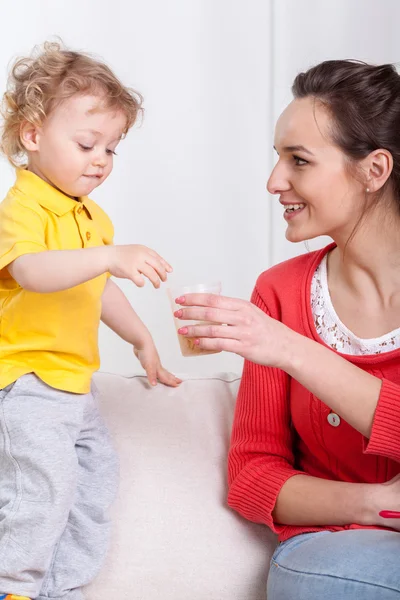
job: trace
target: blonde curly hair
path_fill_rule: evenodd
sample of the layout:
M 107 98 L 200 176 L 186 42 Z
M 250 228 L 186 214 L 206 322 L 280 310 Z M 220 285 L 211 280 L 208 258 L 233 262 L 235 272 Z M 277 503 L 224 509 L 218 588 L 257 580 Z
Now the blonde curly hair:
M 27 121 L 40 127 L 52 110 L 64 100 L 78 94 L 89 94 L 101 97 L 101 103 L 104 108 L 121 110 L 126 116 L 125 135 L 143 111 L 141 94 L 123 85 L 108 66 L 86 54 L 64 49 L 60 43 L 46 41 L 43 46 L 35 48 L 32 56 L 18 59 L 13 66 L 9 76 L 7 89 L 2 100 L 1 113 L 3 120 L 0 141 L 0 150 L 14 167 L 20 167 L 26 160 L 26 152 L 20 137 L 21 125 Z

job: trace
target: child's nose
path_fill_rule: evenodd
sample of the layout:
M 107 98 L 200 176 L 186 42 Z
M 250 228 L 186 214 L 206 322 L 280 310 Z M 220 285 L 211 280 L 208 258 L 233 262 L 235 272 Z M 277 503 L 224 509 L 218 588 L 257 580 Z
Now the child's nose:
M 94 156 L 93 164 L 96 166 L 104 167 L 107 163 L 107 157 L 105 153 L 97 153 L 95 157 Z

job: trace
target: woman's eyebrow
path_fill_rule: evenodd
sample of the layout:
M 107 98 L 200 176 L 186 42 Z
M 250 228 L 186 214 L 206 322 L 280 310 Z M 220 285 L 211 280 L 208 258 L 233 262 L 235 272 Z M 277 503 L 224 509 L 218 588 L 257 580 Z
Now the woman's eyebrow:
M 302 145 L 295 145 L 291 146 L 285 146 L 283 149 L 284 152 L 303 152 L 312 156 L 314 156 L 314 154 L 309 150 Z M 275 151 L 277 151 L 278 152 L 275 146 L 274 147 Z

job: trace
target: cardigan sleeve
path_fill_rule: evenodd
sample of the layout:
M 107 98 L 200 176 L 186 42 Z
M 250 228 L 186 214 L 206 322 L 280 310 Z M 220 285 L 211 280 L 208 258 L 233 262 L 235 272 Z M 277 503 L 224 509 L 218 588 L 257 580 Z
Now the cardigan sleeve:
M 275 506 L 277 497 L 284 483 L 291 477 L 304 472 L 294 469 L 293 442 L 290 414 L 289 392 L 290 378 L 284 371 L 255 364 L 245 360 L 244 368 L 235 411 L 228 462 L 228 479 L 229 483 L 228 504 L 248 520 L 268 525 L 275 533 L 279 533 L 286 527 L 273 522 L 272 512 Z M 268 310 L 256 287 L 250 300 L 269 315 Z
M 400 386 L 386 379 L 383 379 L 380 393 L 372 425 L 370 438 L 366 442 L 364 448 L 364 453 L 384 456 L 400 463 Z

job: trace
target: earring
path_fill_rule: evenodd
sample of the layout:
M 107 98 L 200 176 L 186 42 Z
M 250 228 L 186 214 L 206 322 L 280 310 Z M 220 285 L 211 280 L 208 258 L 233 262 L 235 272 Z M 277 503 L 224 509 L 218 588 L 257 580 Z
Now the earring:
M 370 192 L 370 189 L 367 187 L 365 191 L 368 193 Z

